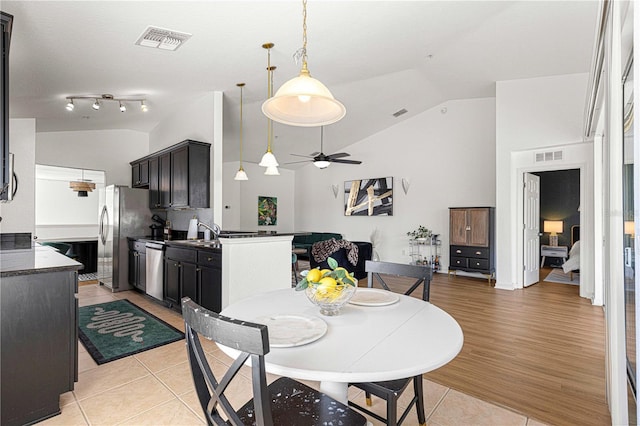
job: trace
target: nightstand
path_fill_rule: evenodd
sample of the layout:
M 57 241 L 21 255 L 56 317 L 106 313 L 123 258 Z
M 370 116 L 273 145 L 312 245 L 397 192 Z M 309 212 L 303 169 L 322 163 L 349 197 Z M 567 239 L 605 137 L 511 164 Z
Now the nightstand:
M 557 246 L 541 245 L 540 252 L 542 259 L 540 267 L 543 267 L 546 257 L 550 257 L 563 258 L 564 261 L 566 261 L 568 254 L 568 246 Z

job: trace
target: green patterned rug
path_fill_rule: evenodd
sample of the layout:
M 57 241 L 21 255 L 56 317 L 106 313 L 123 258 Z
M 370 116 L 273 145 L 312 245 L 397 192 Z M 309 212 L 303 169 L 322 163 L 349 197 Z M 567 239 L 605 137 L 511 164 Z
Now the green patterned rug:
M 127 300 L 123 299 L 79 308 L 79 336 L 80 340 L 96 362 L 99 365 L 183 339 L 184 333 Z

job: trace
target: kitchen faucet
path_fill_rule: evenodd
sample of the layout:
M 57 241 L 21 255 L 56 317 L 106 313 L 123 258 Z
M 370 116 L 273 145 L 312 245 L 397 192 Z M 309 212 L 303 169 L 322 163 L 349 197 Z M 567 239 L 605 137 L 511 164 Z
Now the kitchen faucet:
M 198 222 L 198 227 L 202 226 L 203 227 L 210 230 L 213 234 L 214 238 L 214 240 L 218 240 L 221 230 L 221 228 L 216 224 L 214 222 L 212 227 L 204 223 L 200 222 Z

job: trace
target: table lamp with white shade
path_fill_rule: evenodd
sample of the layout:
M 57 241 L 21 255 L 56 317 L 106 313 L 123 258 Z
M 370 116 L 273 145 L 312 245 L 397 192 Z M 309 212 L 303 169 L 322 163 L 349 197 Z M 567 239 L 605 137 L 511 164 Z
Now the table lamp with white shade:
M 558 246 L 558 238 L 557 234 L 563 232 L 563 221 L 551 221 L 545 220 L 543 225 L 543 229 L 545 233 L 550 233 L 549 240 L 549 245 L 554 247 Z

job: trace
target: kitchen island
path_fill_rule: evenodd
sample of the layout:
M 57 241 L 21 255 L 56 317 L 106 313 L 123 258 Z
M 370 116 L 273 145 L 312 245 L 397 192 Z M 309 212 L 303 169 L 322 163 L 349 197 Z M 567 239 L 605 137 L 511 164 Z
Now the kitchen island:
M 188 296 L 206 307 L 217 312 L 236 301 L 260 292 L 291 287 L 291 246 L 294 233 L 238 232 L 223 232 L 216 241 L 194 240 L 170 240 L 165 243 L 168 247 L 165 257 L 165 300 L 173 306 L 179 306 L 180 297 Z M 214 297 L 211 293 L 212 287 L 215 291 L 216 306 L 207 306 L 204 295 L 206 290 L 208 300 Z M 183 251 L 192 250 L 193 254 Z
M 2 425 L 19 425 L 36 422 L 60 413 L 59 400 L 60 395 L 73 389 L 78 374 L 77 355 L 77 305 L 78 271 L 83 265 L 59 253 L 52 248 L 37 245 L 29 249 L 7 250 L 0 251 L 0 304 L 1 338 L 0 386 L 1 410 L 0 421 Z

